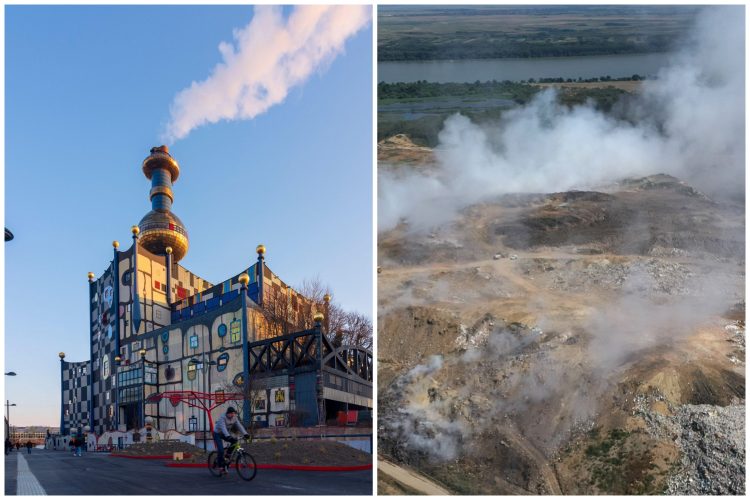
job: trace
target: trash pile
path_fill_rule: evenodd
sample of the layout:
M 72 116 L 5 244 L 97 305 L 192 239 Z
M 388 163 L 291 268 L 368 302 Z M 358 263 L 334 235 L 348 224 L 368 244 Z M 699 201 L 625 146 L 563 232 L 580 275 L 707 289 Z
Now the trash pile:
M 650 403 L 654 396 L 638 395 L 635 400 L 634 412 L 643 418 L 651 435 L 659 439 L 672 440 L 681 451 L 681 459 L 668 481 L 666 493 L 676 495 L 743 495 L 745 491 L 745 404 L 737 402 L 725 407 L 710 405 L 688 405 L 670 406 L 671 415 L 665 415 L 650 409 Z

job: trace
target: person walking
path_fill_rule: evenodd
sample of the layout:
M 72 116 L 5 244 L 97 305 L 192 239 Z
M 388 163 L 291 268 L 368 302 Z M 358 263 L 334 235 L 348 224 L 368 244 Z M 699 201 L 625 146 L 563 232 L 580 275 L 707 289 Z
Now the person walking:
M 31 454 L 31 450 L 33 446 L 33 443 L 29 440 L 28 442 L 27 440 L 26 446 L 28 454 Z
M 84 439 L 82 435 L 80 434 L 79 434 L 76 439 L 76 456 L 81 457 L 82 455 L 82 451 L 84 443 Z

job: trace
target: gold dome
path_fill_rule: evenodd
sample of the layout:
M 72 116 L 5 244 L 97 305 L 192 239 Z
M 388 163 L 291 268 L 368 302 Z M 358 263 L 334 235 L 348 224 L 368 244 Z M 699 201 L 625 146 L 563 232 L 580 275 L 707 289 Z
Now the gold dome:
M 140 230 L 139 226 L 134 225 L 132 226 L 131 227 L 131 231 L 133 235 L 138 235 L 140 231 Z
M 243 273 L 239 275 L 238 280 L 240 283 L 246 286 L 249 282 L 249 277 L 247 273 Z
M 330 302 L 331 299 L 331 295 L 327 293 L 326 293 L 323 298 L 323 299 L 326 303 Z
M 95 277 L 95 274 L 92 272 L 88 272 L 88 279 L 89 281 L 93 281 Z
M 167 246 L 165 250 L 166 253 L 168 254 L 172 254 L 173 252 L 173 251 L 172 247 L 168 246 Z
M 63 352 L 61 352 L 57 355 L 59 356 L 61 360 L 65 358 L 65 353 Z
M 112 243 L 112 245 L 115 249 L 119 248 L 119 242 L 116 240 L 115 239 Z
M 319 312 L 315 314 L 313 319 L 314 319 L 315 322 L 322 322 L 324 318 L 324 315 L 320 312 Z
M 151 210 L 143 217 L 139 224 L 141 230 L 140 243 L 144 248 L 157 255 L 165 255 L 167 247 L 172 247 L 174 262 L 178 262 L 186 255 L 189 245 L 188 235 L 183 223 L 174 213 Z
M 264 255 L 266 252 L 266 247 L 262 244 L 261 244 L 256 247 L 256 252 L 260 255 Z

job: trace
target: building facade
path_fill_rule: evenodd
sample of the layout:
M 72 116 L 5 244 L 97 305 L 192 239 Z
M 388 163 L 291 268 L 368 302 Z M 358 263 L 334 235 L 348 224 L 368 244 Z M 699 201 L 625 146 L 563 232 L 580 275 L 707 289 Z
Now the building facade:
M 90 336 L 90 360 L 68 363 L 60 352 L 62 389 L 61 434 L 88 426 L 96 434 L 142 428 L 148 416 L 159 431 L 177 430 L 181 432 L 207 431 L 207 422 L 200 410 L 157 395 L 178 391 L 210 393 L 221 402 L 221 394 L 242 393 L 242 400 L 228 401 L 214 410 L 215 417 L 231 404 L 239 408 L 243 419 L 261 426 L 316 425 L 323 422 L 341 408 L 362 409 L 372 408 L 372 353 L 366 350 L 332 345 L 323 333 L 325 321 L 315 323 L 316 314 L 327 316 L 327 299 L 317 304 L 285 284 L 265 263 L 265 247 L 258 245 L 256 258 L 238 273 L 219 284 L 211 283 L 178 264 L 188 251 L 189 239 L 185 226 L 171 210 L 173 198 L 172 185 L 180 174 L 179 166 L 165 147 L 153 148 L 141 168 L 152 184 L 150 195 L 152 208 L 132 230 L 132 244 L 123 251 L 115 240 L 111 262 L 99 276 L 89 272 Z

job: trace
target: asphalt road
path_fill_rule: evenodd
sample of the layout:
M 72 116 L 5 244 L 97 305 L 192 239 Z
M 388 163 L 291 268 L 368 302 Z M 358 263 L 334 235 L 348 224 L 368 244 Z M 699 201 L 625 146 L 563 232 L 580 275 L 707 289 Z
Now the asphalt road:
M 31 455 L 23 454 L 30 468 L 48 495 L 372 495 L 372 470 L 348 472 L 309 472 L 303 471 L 259 470 L 254 480 L 247 482 L 243 480 L 232 470 L 228 476 L 217 478 L 212 476 L 204 468 L 176 468 L 166 467 L 163 460 L 141 460 L 111 457 L 103 453 L 86 453 L 81 457 L 73 457 L 71 453 L 59 451 L 33 450 Z M 13 461 L 6 458 L 6 494 L 15 494 L 15 487 L 10 491 L 10 482 L 15 483 Z

